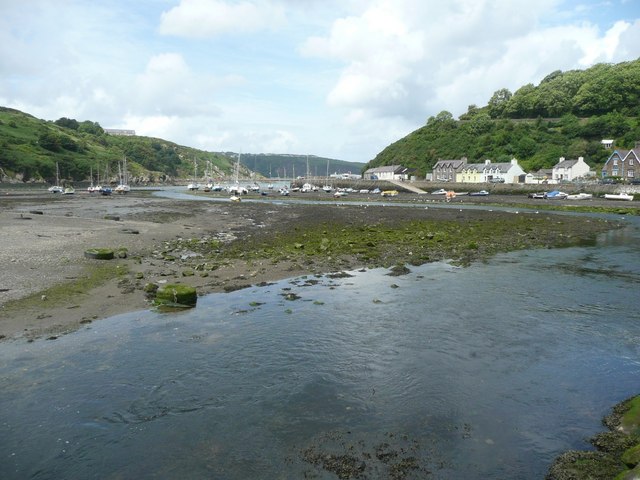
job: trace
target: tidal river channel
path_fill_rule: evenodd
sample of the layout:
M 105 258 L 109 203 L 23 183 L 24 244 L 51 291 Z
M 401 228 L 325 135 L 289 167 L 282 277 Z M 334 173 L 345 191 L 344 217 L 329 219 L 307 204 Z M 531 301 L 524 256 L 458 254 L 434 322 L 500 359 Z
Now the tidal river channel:
M 406 478 L 463 479 L 542 479 L 555 456 L 568 449 L 589 449 L 586 438 L 602 430 L 601 419 L 615 403 L 640 392 L 640 238 L 638 219 L 628 219 L 629 227 L 600 236 L 595 246 L 513 252 L 462 269 L 442 262 L 411 268 L 411 274 L 393 278 L 384 270 L 353 271 L 350 277 L 303 277 L 224 294 L 202 296 L 195 309 L 171 313 L 140 311 L 103 320 L 54 341 L 6 342 L 0 346 L 0 479 L 122 479 L 126 478 L 195 479 Z

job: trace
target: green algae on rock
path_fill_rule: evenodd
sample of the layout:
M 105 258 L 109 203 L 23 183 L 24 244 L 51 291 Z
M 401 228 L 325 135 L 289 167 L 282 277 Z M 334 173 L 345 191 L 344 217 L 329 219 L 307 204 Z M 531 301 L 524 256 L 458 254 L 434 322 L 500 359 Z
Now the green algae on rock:
M 159 287 L 155 293 L 155 297 L 153 303 L 157 306 L 179 306 L 192 307 L 196 305 L 197 301 L 197 290 L 193 287 L 181 284 L 167 284 Z
M 603 424 L 610 430 L 596 435 L 589 441 L 598 449 L 594 451 L 569 451 L 559 456 L 552 464 L 545 480 L 582 480 L 586 479 L 599 480 L 628 480 L 639 478 L 640 468 L 640 396 L 635 396 L 618 404 L 613 408 L 612 413 L 603 419 Z

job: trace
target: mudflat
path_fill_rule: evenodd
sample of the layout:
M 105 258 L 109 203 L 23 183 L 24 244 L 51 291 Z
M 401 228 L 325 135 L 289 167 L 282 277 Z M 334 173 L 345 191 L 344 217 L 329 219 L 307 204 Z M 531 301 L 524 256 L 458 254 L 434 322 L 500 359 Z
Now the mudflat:
M 357 198 L 375 203 L 365 205 L 342 199 L 321 201 L 316 203 L 257 196 L 236 203 L 221 195 L 198 193 L 188 200 L 155 196 L 152 190 L 135 190 L 125 195 L 100 196 L 83 192 L 72 195 L 57 195 L 44 192 L 3 192 L 0 196 L 0 337 L 6 341 L 58 337 L 83 325 L 121 313 L 150 308 L 146 287 L 166 283 L 181 283 L 196 287 L 198 294 L 227 291 L 274 280 L 306 274 L 322 274 L 359 268 L 386 267 L 447 259 L 467 263 L 507 250 L 565 245 L 583 241 L 616 226 L 615 222 L 556 215 L 548 212 L 511 212 L 437 207 L 444 205 L 443 199 L 405 194 L 390 200 L 372 196 Z M 87 258 L 84 253 L 91 248 L 111 248 L 117 253 L 114 260 Z M 510 203 L 514 199 L 492 196 L 491 203 Z M 456 202 L 484 202 L 488 199 L 467 197 Z M 299 198 L 309 200 L 315 197 L 303 193 Z M 413 207 L 394 205 L 407 202 Z

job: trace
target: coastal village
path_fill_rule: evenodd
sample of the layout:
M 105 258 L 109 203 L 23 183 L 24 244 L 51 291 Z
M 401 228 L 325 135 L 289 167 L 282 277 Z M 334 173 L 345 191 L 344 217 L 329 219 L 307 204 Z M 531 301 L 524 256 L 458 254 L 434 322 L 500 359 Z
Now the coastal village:
M 492 183 L 521 184 L 559 184 L 569 182 L 591 182 L 640 184 L 640 141 L 636 143 L 634 148 L 626 150 L 614 148 L 612 140 L 603 140 L 602 144 L 613 151 L 602 168 L 600 175 L 588 165 L 582 156 L 575 159 L 559 158 L 557 163 L 550 169 L 544 169 L 534 172 L 525 172 L 515 158 L 508 162 L 493 162 L 488 159 L 480 163 L 470 163 L 467 158 L 438 160 L 431 173 L 427 174 L 426 180 L 437 182 L 453 182 L 463 184 Z M 364 172 L 363 178 L 370 180 L 388 180 L 409 181 L 413 179 L 411 170 L 401 165 L 386 166 L 371 168 Z

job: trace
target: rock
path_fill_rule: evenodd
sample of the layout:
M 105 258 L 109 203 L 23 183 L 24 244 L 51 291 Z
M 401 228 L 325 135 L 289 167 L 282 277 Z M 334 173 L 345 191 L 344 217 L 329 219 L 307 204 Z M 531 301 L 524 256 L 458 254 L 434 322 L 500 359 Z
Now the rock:
M 104 260 L 110 260 L 114 258 L 114 252 L 112 249 L 102 248 L 93 248 L 85 251 L 84 254 L 85 258 Z
M 155 306 L 156 305 L 183 306 L 192 307 L 196 305 L 197 301 L 197 292 L 195 288 L 190 286 L 179 284 L 166 284 L 157 289 L 154 301 Z

